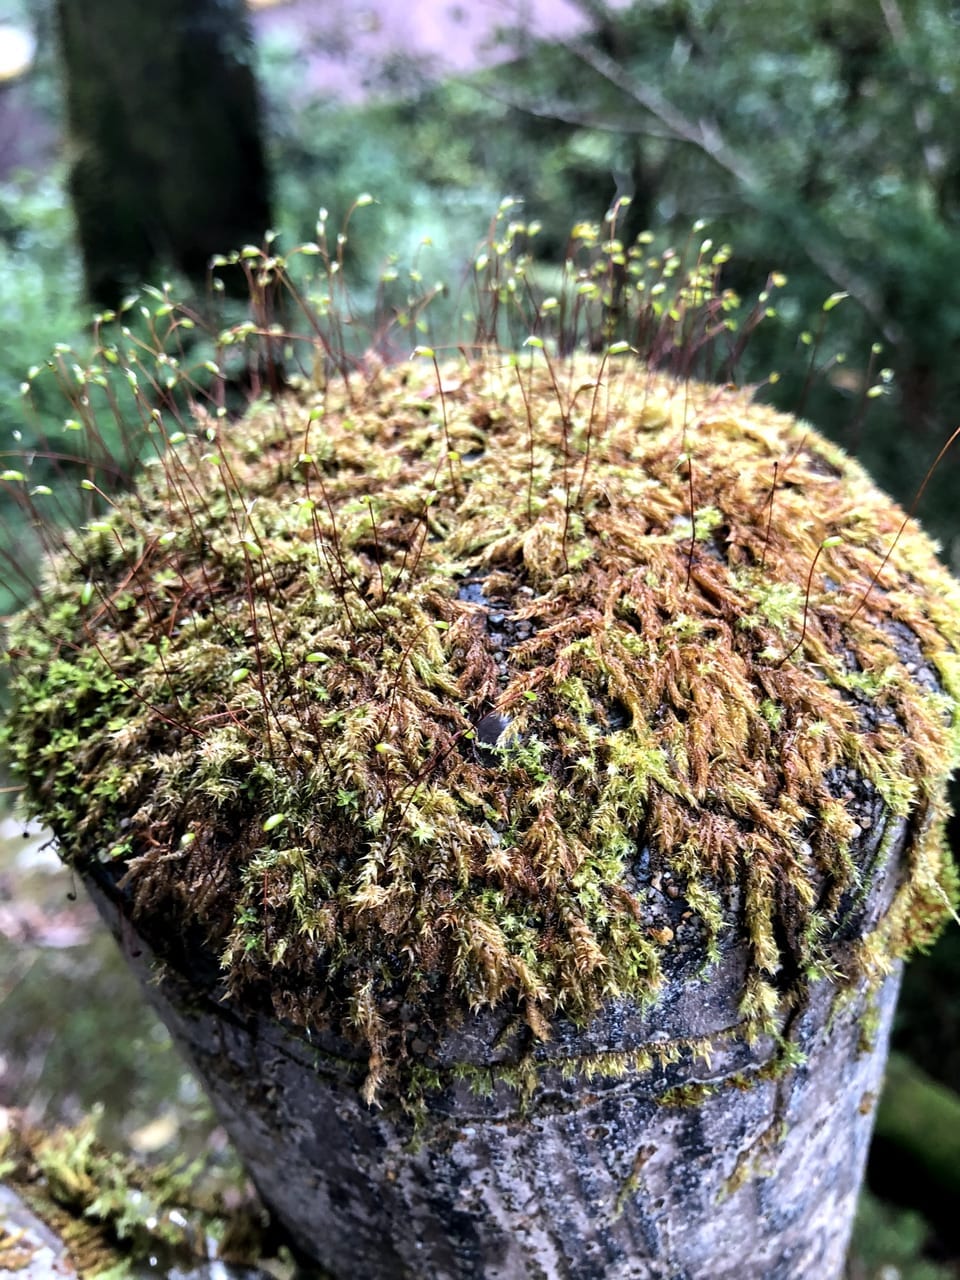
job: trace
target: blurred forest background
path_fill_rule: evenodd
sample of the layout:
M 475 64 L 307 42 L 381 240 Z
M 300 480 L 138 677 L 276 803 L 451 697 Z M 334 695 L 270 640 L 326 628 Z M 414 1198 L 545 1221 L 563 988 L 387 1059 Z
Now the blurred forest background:
M 113 306 L 144 278 L 172 280 L 178 297 L 202 297 L 210 254 L 260 242 L 270 226 L 285 247 L 314 237 L 321 204 L 334 235 L 362 192 L 376 201 L 357 211 L 344 252 L 358 316 L 390 302 L 396 322 L 410 327 L 434 281 L 447 281 L 425 335 L 439 346 L 455 336 L 457 299 L 502 198 L 540 226 L 535 245 L 545 280 L 563 258 L 573 223 L 596 220 L 627 195 L 619 236 L 628 244 L 647 230 L 651 254 L 705 235 L 735 248 L 721 283 L 753 299 L 775 271 L 788 277 L 772 314 L 737 355 L 736 380 L 762 382 L 777 405 L 805 416 L 856 455 L 907 508 L 960 416 L 960 8 L 944 0 L 626 0 L 473 0 L 472 4 L 262 0 L 247 10 L 241 0 L 58 0 L 0 0 L 0 459 L 64 433 L 64 407 L 51 383 L 34 383 L 27 414 L 21 384 L 58 343 L 89 350 L 93 306 Z M 0 828 L 0 1105 L 24 1107 L 40 1121 L 74 1120 L 102 1101 L 104 1137 L 147 1156 L 221 1143 L 204 1105 L 85 903 L 68 901 L 72 883 L 42 839 L 8 815 Z M 960 928 L 909 969 L 850 1272 L 853 1280 L 960 1277 Z M 960 449 L 936 467 L 917 513 L 960 572 Z M 18 578 L 10 561 L 0 573 L 0 615 L 14 607 Z M 17 516 L 0 491 L 0 522 Z

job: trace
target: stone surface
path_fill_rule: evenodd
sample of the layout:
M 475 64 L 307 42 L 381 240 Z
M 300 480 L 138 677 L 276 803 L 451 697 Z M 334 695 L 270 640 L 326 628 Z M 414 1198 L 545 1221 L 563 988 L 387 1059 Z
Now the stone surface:
M 70 1261 L 66 1246 L 36 1215 L 13 1189 L 0 1182 L 0 1275 L 15 1275 L 21 1280 L 77 1280 L 77 1273 Z

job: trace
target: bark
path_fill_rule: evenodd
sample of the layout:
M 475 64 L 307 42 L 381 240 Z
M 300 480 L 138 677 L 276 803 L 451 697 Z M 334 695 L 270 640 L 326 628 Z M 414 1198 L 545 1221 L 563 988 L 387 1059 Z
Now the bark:
M 70 184 L 90 295 L 99 304 L 114 307 L 127 288 L 171 264 L 202 287 L 211 255 L 259 242 L 270 223 L 270 203 L 258 97 L 252 65 L 252 38 L 243 0 L 163 0 L 144 6 L 133 0 L 57 0 L 70 142 Z M 242 272 L 227 284 L 242 287 Z
M 238 1008 L 217 989 L 215 961 L 187 944 L 155 971 L 148 945 L 130 931 L 121 897 L 105 877 L 93 896 L 144 979 L 145 988 L 202 1080 L 259 1191 L 305 1258 L 320 1262 L 337 1279 L 362 1275 L 365 1280 L 721 1280 L 831 1280 L 841 1275 L 866 1155 L 900 977 L 899 966 L 879 987 L 846 990 L 825 979 L 813 984 L 806 1006 L 782 1027 L 801 1061 L 786 1071 L 772 1039 L 748 1045 L 737 1031 L 748 953 L 730 928 L 718 964 L 705 973 L 702 954 L 681 957 L 653 1009 L 615 1001 L 585 1030 L 560 1025 L 552 1041 L 537 1048 L 538 1077 L 528 1103 L 502 1082 L 485 1098 L 457 1079 L 457 1066 L 500 1073 L 521 1062 L 524 1051 L 507 1015 L 499 1011 L 469 1017 L 437 1044 L 424 1046 L 424 1062 L 446 1082 L 417 1123 L 395 1104 L 373 1111 L 359 1099 L 367 1061 L 334 1033 L 295 1034 L 274 1018 Z M 837 954 L 881 919 L 901 874 L 903 849 L 917 832 L 899 821 L 887 843 L 880 822 L 860 852 L 871 890 L 836 941 Z M 664 1059 L 647 1071 L 605 1077 L 585 1069 L 587 1058 L 646 1049 Z M 712 1045 L 707 1059 L 689 1052 L 689 1040 L 705 1036 Z

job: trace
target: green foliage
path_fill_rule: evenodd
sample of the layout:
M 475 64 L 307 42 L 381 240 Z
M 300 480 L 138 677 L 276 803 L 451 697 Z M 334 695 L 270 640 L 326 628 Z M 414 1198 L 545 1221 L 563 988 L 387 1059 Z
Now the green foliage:
M 208 1159 L 177 1156 L 148 1168 L 104 1146 L 98 1139 L 99 1109 L 74 1128 L 61 1127 L 48 1133 L 31 1127 L 12 1112 L 0 1137 L 0 1169 L 4 1178 L 65 1243 L 78 1275 L 88 1280 L 123 1280 L 159 1266 L 175 1275 L 220 1254 L 217 1245 L 238 1262 L 248 1262 L 261 1240 L 255 1211 L 236 1184 L 230 1188 L 233 1207 L 227 1210 L 222 1193 L 211 1186 Z
M 55 345 L 81 333 L 87 314 L 80 296 L 80 264 L 71 240 L 70 216 L 60 173 L 41 176 L 22 174 L 0 186 L 0 472 L 16 465 L 16 458 L 41 445 L 44 436 L 62 439 L 63 399 L 57 388 L 41 388 L 31 413 L 26 413 L 21 389 L 29 367 L 49 353 Z M 0 521 L 13 529 L 14 539 L 25 552 L 29 542 L 29 527 L 0 484 Z M 8 613 L 17 594 L 15 585 L 5 573 L 0 576 L 0 615 Z
M 852 1243 L 852 1258 L 848 1273 L 853 1280 L 951 1280 L 955 1275 L 955 1267 L 945 1264 L 941 1265 L 924 1257 L 924 1247 L 929 1241 L 932 1229 L 919 1213 L 885 1204 L 868 1192 L 863 1192 L 859 1202 Z
M 877 1114 L 876 1133 L 896 1146 L 917 1170 L 922 1170 L 932 1183 L 954 1199 L 960 1194 L 960 1096 L 954 1091 L 937 1083 L 900 1054 L 893 1054 L 889 1062 L 885 1087 Z
M 80 272 L 79 260 L 71 242 L 71 221 L 61 173 L 57 171 L 42 176 L 21 173 L 0 186 L 0 355 L 0 412 L 4 429 L 11 425 L 26 369 L 59 342 L 78 332 L 86 322 L 87 310 L 79 298 Z
M 369 313 L 375 305 L 382 274 L 407 267 L 422 273 L 428 286 L 436 276 L 449 279 L 451 265 L 468 263 L 491 215 L 508 186 L 493 166 L 483 173 L 472 156 L 473 139 L 453 136 L 444 95 L 473 94 L 469 88 L 427 89 L 406 101 L 391 100 L 344 108 L 325 100 L 306 97 L 301 90 L 302 50 L 278 43 L 260 50 L 260 74 L 266 97 L 268 135 L 277 196 L 278 227 L 286 244 L 314 237 L 318 205 L 329 211 L 329 225 L 340 227 L 358 192 L 372 191 L 379 207 L 368 216 L 363 237 L 351 241 L 347 251 L 358 309 Z

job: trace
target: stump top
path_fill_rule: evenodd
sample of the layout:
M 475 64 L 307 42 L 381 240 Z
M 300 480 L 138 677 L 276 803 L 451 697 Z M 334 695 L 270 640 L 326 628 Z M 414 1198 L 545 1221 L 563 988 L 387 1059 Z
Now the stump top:
M 703 970 L 725 930 L 743 934 L 750 958 L 741 1016 L 756 1030 L 815 974 L 858 973 L 930 938 L 946 915 L 953 886 L 940 839 L 945 781 L 954 759 L 960 595 L 925 535 L 842 452 L 810 427 L 731 388 L 676 383 L 627 358 L 516 358 L 493 352 L 443 369 L 424 359 L 259 405 L 231 427 L 208 420 L 146 472 L 136 492 L 78 535 L 52 567 L 42 600 L 15 622 L 12 639 L 14 708 L 6 738 L 32 810 L 55 827 L 65 858 L 121 883 L 132 913 L 160 953 L 176 957 L 190 938 L 222 962 L 232 994 L 302 1024 L 350 1032 L 369 1047 L 368 1095 L 434 1031 L 471 1009 L 509 1003 L 541 1039 L 557 1017 L 583 1022 L 612 997 L 654 998 L 667 972 Z M 865 858 L 882 860 L 885 829 L 910 824 L 906 869 L 882 921 L 858 916 Z

